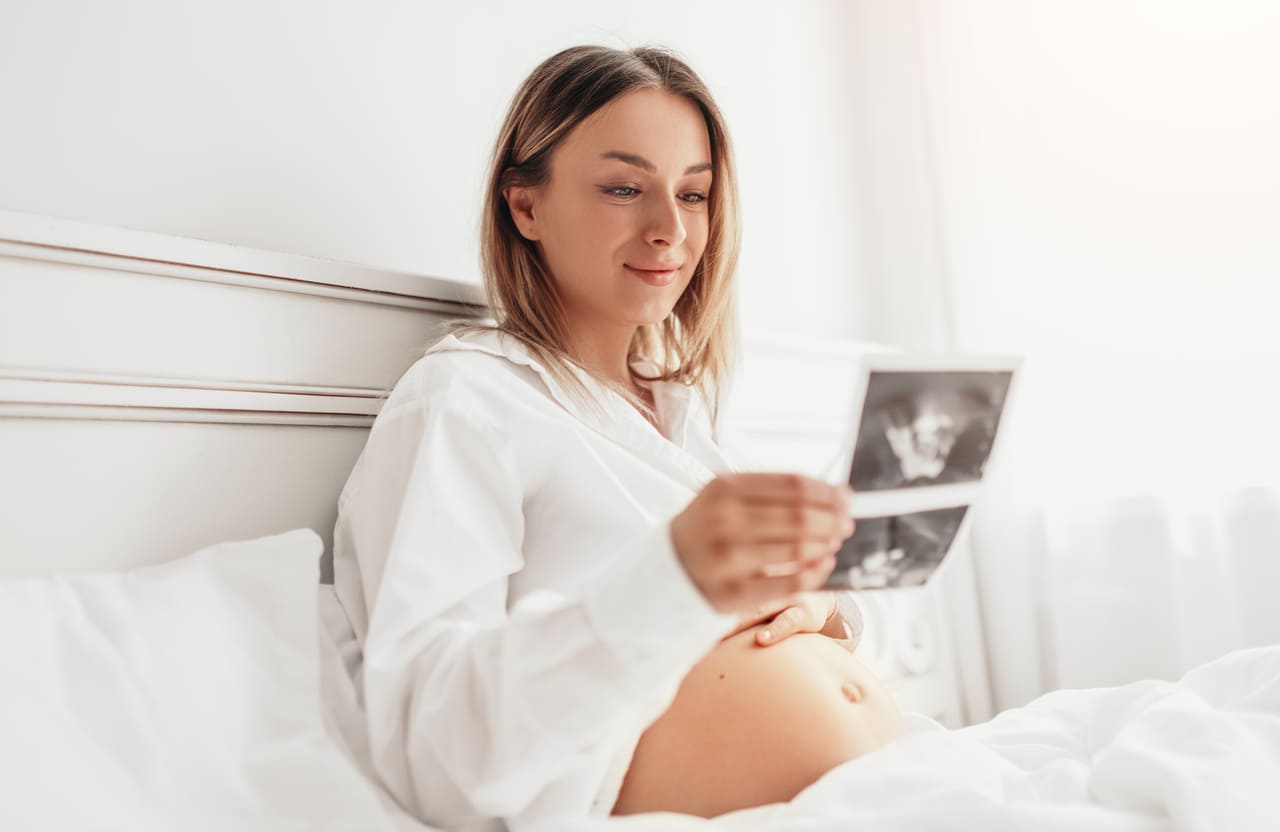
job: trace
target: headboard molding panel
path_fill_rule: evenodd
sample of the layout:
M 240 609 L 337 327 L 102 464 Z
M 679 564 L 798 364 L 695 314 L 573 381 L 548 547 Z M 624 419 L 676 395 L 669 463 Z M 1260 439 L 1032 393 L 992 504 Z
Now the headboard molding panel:
M 208 544 L 308 526 L 329 542 L 337 498 L 386 392 L 448 319 L 485 316 L 482 291 L 471 284 L 209 242 L 0 211 L 0 570 L 5 575 L 123 568 L 167 560 Z

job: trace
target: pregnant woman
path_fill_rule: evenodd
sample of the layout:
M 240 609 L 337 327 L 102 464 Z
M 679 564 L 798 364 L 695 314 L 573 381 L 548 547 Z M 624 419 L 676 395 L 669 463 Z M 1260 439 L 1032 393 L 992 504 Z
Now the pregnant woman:
M 738 471 L 724 455 L 717 432 L 719 387 L 730 368 L 733 339 L 732 282 L 738 251 L 736 189 L 729 133 L 706 87 L 685 63 L 665 50 L 577 47 L 555 54 L 534 70 L 515 96 L 495 146 L 481 230 L 483 273 L 493 322 L 458 322 L 406 371 L 390 392 L 340 499 L 335 535 L 335 586 L 363 649 L 359 679 L 376 772 L 402 805 L 427 822 L 453 829 L 520 829 L 549 818 L 667 810 L 707 816 L 790 798 L 834 766 L 891 741 L 900 730 L 899 712 L 873 676 L 853 655 L 830 594 L 818 592 L 852 527 L 849 492 L 801 475 Z

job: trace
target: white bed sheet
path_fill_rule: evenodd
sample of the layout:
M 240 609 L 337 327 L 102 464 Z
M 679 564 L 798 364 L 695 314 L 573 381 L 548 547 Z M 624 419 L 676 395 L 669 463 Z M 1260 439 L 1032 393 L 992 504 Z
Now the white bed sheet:
M 791 801 L 728 814 L 711 821 L 672 813 L 551 821 L 532 832 L 727 832 L 731 830 L 925 832 L 954 830 L 1065 832 L 1273 832 L 1280 829 L 1280 645 L 1236 651 L 1192 670 L 1177 682 L 1145 681 L 1112 688 L 1055 691 L 979 725 L 952 731 L 919 714 L 907 714 L 908 734 L 889 746 L 835 768 Z M 373 780 L 354 691 L 340 661 L 329 661 L 326 699 L 331 706 L 332 727 L 364 772 Z M 402 811 L 383 791 L 384 801 L 400 832 L 434 832 Z M 331 630 L 341 627 L 336 598 L 321 602 Z M 333 656 L 345 649 L 335 643 Z
M 558 822 L 556 832 L 777 830 L 781 832 L 866 830 L 908 832 L 955 830 L 1066 832 L 1093 830 L 1112 832 L 1273 832 L 1280 829 L 1280 645 L 1237 651 L 1193 669 L 1177 682 L 1146 681 L 1113 688 L 1056 691 L 982 724 L 951 731 L 921 716 L 910 717 L 911 734 L 885 748 L 837 767 L 790 802 L 726 815 L 710 821 L 670 814 Z

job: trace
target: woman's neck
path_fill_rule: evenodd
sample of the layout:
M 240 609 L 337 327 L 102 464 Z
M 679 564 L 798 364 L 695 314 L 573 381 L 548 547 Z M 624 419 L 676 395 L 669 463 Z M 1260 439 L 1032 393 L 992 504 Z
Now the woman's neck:
M 625 389 L 641 394 L 641 390 L 632 377 L 629 364 L 629 351 L 636 329 L 630 329 L 604 333 L 579 333 L 571 347 L 574 358 L 586 368 L 616 383 Z

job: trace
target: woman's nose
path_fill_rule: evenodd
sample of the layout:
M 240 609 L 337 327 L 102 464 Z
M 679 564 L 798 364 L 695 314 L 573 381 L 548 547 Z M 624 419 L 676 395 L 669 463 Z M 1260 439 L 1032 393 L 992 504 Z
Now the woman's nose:
M 681 215 L 677 196 L 656 200 L 647 219 L 646 240 L 651 243 L 677 246 L 683 243 L 686 237 L 686 232 Z

